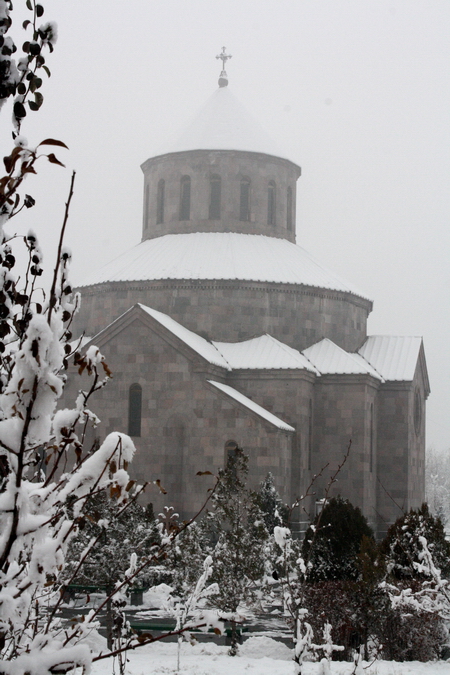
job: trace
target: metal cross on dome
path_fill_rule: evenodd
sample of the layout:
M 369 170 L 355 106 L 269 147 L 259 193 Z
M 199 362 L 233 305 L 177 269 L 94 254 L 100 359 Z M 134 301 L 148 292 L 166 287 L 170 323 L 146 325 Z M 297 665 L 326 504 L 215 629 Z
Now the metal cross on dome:
M 224 46 L 220 54 L 216 56 L 216 59 L 222 60 L 222 71 L 221 71 L 218 83 L 219 83 L 219 87 L 224 87 L 228 85 L 228 77 L 225 69 L 226 61 L 232 58 L 232 55 L 226 54 L 226 47 Z

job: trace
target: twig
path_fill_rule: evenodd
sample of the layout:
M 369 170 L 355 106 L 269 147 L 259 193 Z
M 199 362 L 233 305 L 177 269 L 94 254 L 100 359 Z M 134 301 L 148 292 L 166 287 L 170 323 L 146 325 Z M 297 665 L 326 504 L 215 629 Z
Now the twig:
M 59 238 L 57 254 L 53 278 L 49 299 L 49 306 L 48 323 L 50 326 L 51 320 L 52 310 L 55 303 L 55 293 L 59 268 L 61 263 L 61 253 L 67 224 L 69 215 L 69 209 L 73 194 L 73 190 L 76 172 L 74 170 L 72 173 L 68 198 L 65 206 L 64 219 Z

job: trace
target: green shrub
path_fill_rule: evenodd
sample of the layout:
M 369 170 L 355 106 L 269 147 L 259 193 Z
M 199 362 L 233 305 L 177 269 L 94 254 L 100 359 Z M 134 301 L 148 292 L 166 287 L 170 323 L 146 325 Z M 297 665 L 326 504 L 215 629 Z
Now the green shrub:
M 390 527 L 380 549 L 385 557 L 389 574 L 395 579 L 422 579 L 426 576 L 416 568 L 420 562 L 423 549 L 418 538 L 422 536 L 427 540 L 429 550 L 432 554 L 435 565 L 439 568 L 444 577 L 450 577 L 450 542 L 447 541 L 443 524 L 440 518 L 431 514 L 425 502 L 418 510 L 411 509 L 409 513 L 402 516 Z
M 302 547 L 302 556 L 308 563 L 308 582 L 314 582 L 332 580 L 354 580 L 358 578 L 359 572 L 357 559 L 364 536 L 373 540 L 373 533 L 361 511 L 347 500 L 337 497 L 330 500 L 324 508 L 322 513 L 317 516 L 312 527 L 307 530 Z

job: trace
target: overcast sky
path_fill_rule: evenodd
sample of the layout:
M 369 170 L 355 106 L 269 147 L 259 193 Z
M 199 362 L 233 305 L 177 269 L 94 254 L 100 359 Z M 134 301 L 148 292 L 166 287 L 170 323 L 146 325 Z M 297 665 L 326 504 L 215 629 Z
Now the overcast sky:
M 64 2 L 45 0 L 45 19 L 57 21 L 60 35 L 54 53 L 47 60 L 53 76 L 41 89 L 46 99 L 40 113 L 30 113 L 22 131 L 33 144 L 49 135 L 65 141 L 71 150 L 57 153 L 69 168 L 77 170 L 76 187 L 67 240 L 74 254 L 73 274 L 77 282 L 96 265 L 101 265 L 140 240 L 142 212 L 142 164 L 174 130 L 182 128 L 216 88 L 220 64 L 215 58 L 224 44 L 233 57 L 227 66 L 232 91 L 303 170 L 298 185 L 297 241 L 325 265 L 354 283 L 375 301 L 369 321 L 369 334 L 423 335 L 432 392 L 428 402 L 427 445 L 440 449 L 450 449 L 450 190 L 449 112 L 450 108 L 450 0 L 174 0 L 124 0 Z M 29 179 L 27 190 L 38 203 L 14 229 L 34 227 L 41 235 L 48 262 L 62 216 L 71 171 L 43 165 L 38 177 Z M 4 131 L 0 138 L 5 155 L 10 143 Z M 9 111 L 2 110 L 3 128 L 7 127 Z M 22 33 L 16 18 L 15 35 Z

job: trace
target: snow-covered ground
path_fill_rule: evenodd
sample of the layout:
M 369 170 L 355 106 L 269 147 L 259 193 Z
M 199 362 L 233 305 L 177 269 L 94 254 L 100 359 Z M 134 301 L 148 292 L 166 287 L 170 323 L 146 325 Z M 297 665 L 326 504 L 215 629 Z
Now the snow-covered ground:
M 177 643 L 157 643 L 137 649 L 127 655 L 128 661 L 126 669 L 127 675 L 167 675 L 179 672 L 185 675 L 267 675 L 293 675 L 294 669 L 291 651 L 281 643 L 266 637 L 252 637 L 245 641 L 237 657 L 230 657 L 227 653 L 228 648 L 211 643 L 183 644 L 179 671 L 177 671 Z M 362 663 L 363 669 L 357 671 L 359 675 L 450 675 L 450 662 L 421 663 L 417 662 L 400 663 L 383 661 L 377 661 L 372 664 Z M 331 665 L 331 675 L 351 675 L 354 671 L 354 664 L 334 661 Z M 92 675 L 111 675 L 114 669 L 110 659 L 93 663 Z M 320 663 L 307 663 L 304 667 L 304 675 L 320 675 L 322 671 Z

